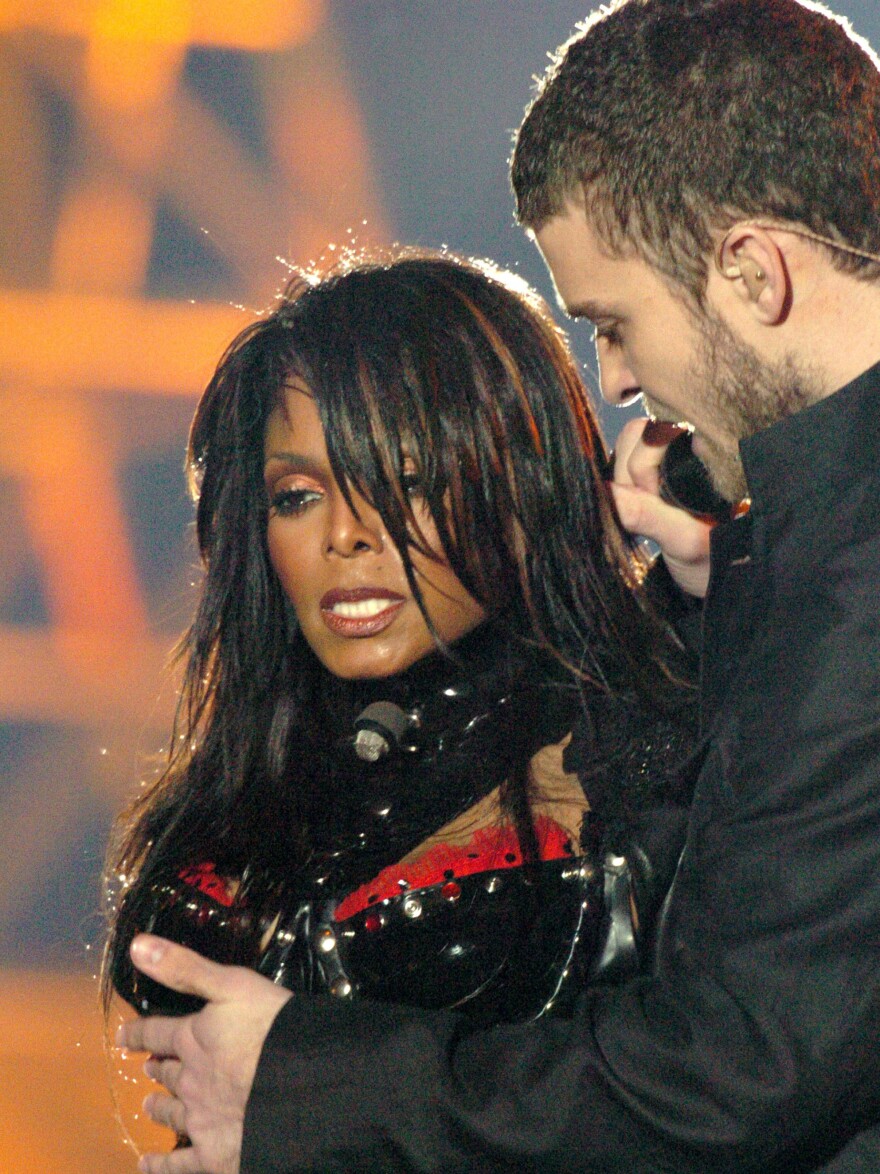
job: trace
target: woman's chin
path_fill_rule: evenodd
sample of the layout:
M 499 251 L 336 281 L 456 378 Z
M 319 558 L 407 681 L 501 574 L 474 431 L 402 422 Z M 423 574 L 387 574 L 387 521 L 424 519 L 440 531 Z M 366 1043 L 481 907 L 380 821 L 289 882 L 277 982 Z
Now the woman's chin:
M 379 680 L 395 676 L 405 671 L 435 651 L 433 647 L 429 649 L 420 650 L 417 654 L 380 656 L 350 655 L 342 657 L 320 657 L 324 666 L 332 675 L 344 680 L 357 681 Z

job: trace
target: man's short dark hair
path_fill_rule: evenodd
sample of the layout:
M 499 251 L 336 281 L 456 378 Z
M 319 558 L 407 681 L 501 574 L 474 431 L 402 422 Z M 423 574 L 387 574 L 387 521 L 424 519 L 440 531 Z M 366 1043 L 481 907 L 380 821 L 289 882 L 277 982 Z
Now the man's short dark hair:
M 519 220 L 535 230 L 562 211 L 568 198 L 585 200 L 588 220 L 614 253 L 634 251 L 702 300 L 714 231 L 748 217 L 787 221 L 863 250 L 880 253 L 880 73 L 876 57 L 843 20 L 811 0 L 618 0 L 586 21 L 556 55 L 518 132 L 511 167 Z M 876 279 L 880 265 L 834 250 L 834 263 L 844 271 Z

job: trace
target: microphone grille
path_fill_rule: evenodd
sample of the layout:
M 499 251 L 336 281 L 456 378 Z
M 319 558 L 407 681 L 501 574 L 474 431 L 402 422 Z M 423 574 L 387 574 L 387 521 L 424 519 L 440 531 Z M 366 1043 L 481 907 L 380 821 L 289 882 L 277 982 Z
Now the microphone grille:
M 379 701 L 370 704 L 359 714 L 354 723 L 355 733 L 354 745 L 356 754 L 364 761 L 375 762 L 390 752 L 393 746 L 397 746 L 410 723 L 410 719 L 403 709 L 391 702 Z

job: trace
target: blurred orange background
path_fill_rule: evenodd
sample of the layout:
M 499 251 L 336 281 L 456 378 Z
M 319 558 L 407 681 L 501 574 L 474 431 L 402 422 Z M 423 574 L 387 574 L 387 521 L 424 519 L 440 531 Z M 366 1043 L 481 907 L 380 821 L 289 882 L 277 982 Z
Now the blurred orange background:
M 173 681 L 163 669 L 175 636 L 187 621 L 197 575 L 186 535 L 188 517 L 178 470 L 195 396 L 225 345 L 254 312 L 269 301 L 286 271 L 278 257 L 309 263 L 358 224 L 362 240 L 389 237 L 359 110 L 322 0 L 191 3 L 185 0 L 71 0 L 65 4 L 6 1 L 0 5 L 2 185 L 0 323 L 0 504 L 4 536 L 0 566 L 0 697 L 4 767 L 0 832 L 0 917 L 6 966 L 0 974 L 0 1170 L 98 1174 L 132 1167 L 115 1113 L 142 1143 L 151 1131 L 137 1110 L 146 1086 L 137 1063 L 104 1056 L 95 977 L 101 934 L 98 874 L 108 822 L 164 742 L 173 703 Z M 245 93 L 226 107 L 251 123 L 250 142 L 197 77 L 225 62 Z M 182 241 L 193 265 L 174 265 Z

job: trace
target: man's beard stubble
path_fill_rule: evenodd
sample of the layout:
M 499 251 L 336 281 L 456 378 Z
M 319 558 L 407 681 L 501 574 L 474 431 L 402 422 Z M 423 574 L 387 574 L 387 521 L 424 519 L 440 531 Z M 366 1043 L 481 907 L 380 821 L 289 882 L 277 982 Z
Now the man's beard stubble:
M 816 402 L 827 394 L 817 376 L 790 356 L 776 363 L 762 359 L 752 347 L 740 340 L 720 318 L 704 311 L 699 317 L 699 328 L 703 343 L 694 382 L 695 393 L 701 396 L 703 407 L 733 444 L 727 447 L 701 434 L 705 463 L 714 486 L 720 495 L 730 502 L 739 502 L 749 495 L 737 442 L 766 428 Z

